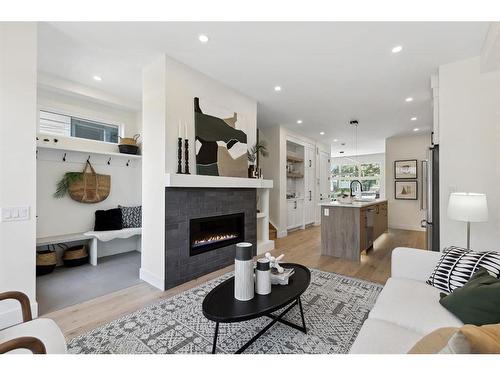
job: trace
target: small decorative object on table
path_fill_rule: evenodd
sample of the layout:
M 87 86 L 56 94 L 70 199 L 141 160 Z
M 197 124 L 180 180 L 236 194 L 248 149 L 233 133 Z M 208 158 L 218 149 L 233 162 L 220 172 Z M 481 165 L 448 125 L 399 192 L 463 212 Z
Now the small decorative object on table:
M 270 262 L 268 258 L 262 258 L 257 260 L 256 271 L 255 292 L 260 295 L 266 295 L 271 293 L 271 277 Z
M 266 258 L 269 259 L 270 263 L 270 268 L 274 268 L 279 272 L 277 273 L 282 273 L 284 272 L 284 268 L 279 265 L 279 261 L 284 258 L 284 254 L 281 254 L 281 255 L 277 257 L 273 257 L 269 252 L 266 252 L 265 255 Z
M 271 277 L 271 284 L 276 285 L 288 285 L 289 277 L 293 275 L 295 269 L 291 268 L 284 268 L 278 264 L 284 258 L 284 253 L 277 257 L 273 257 L 268 251 L 265 255 L 266 258 L 269 259 L 271 270 L 270 279 Z
M 295 272 L 293 268 L 283 268 L 283 272 L 279 272 L 274 267 L 271 271 L 271 284 L 274 285 L 288 285 L 289 281 L 289 279 L 294 273 Z
M 247 301 L 254 298 L 254 267 L 252 257 L 252 244 L 247 242 L 241 242 L 236 244 L 234 288 L 234 298 L 240 301 Z

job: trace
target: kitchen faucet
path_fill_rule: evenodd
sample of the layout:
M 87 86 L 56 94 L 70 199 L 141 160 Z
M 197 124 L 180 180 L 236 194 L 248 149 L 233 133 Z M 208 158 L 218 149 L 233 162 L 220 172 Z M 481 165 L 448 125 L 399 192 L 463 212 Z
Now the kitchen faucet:
M 360 181 L 358 180 L 352 180 L 350 184 L 350 195 L 351 197 L 354 196 L 353 193 L 353 184 L 357 182 L 358 183 L 360 187 L 360 191 L 362 192 L 362 185 Z

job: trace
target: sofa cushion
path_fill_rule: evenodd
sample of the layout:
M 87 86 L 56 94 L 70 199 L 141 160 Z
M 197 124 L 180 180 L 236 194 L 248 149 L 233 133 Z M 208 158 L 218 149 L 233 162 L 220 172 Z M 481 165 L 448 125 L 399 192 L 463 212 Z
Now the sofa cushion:
M 405 328 L 385 321 L 369 318 L 364 323 L 353 345 L 350 350 L 350 354 L 400 354 L 407 353 L 423 336 L 423 334 Z
M 0 342 L 5 342 L 15 338 L 26 336 L 34 337 L 40 339 L 44 345 L 48 354 L 62 354 L 66 353 L 66 343 L 63 335 L 59 328 L 53 320 L 42 318 L 38 318 L 25 323 L 19 324 L 0 331 Z M 21 354 L 24 353 L 28 354 L 32 352 L 26 349 L 25 349 L 18 349 L 8 353 L 14 354 L 17 353 Z
M 375 319 L 384 320 L 401 326 L 408 329 L 425 334 L 429 333 L 441 327 L 461 327 L 463 324 L 459 319 L 440 305 L 440 290 L 426 284 L 426 283 L 408 279 L 398 278 L 389 278 L 385 286 L 379 296 L 374 307 L 369 314 L 370 318 Z
M 482 252 L 474 251 L 456 247 L 450 247 L 445 249 L 434 270 L 427 281 L 428 284 L 440 289 L 446 293 L 450 293 L 454 290 L 461 287 L 470 280 L 473 275 L 480 267 L 484 268 L 493 276 L 497 278 L 500 276 L 500 253 L 494 251 Z

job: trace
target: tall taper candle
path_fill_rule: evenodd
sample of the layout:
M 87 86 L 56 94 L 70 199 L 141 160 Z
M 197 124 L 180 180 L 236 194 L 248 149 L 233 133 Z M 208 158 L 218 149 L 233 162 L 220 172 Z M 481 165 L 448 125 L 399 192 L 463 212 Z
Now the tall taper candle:
M 177 174 L 182 174 L 182 139 L 180 136 L 178 139 L 178 163 Z
M 190 174 L 189 167 L 189 143 L 188 139 L 185 139 L 185 174 Z

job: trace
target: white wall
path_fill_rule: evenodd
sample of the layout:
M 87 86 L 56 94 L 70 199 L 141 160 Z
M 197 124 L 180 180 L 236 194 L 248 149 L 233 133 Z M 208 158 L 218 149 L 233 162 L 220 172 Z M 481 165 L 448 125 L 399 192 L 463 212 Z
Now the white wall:
M 141 132 L 140 112 L 130 109 L 123 109 L 108 105 L 103 102 L 99 104 L 98 99 L 92 100 L 86 99 L 76 96 L 69 92 L 65 94 L 60 92 L 54 92 L 39 86 L 37 91 L 38 93 L 38 108 L 42 110 L 83 118 L 123 127 L 123 134 L 130 137 Z
M 378 163 L 380 166 L 380 198 L 386 198 L 385 191 L 386 193 L 385 186 L 386 181 L 385 174 L 385 153 L 378 153 L 376 154 L 368 154 L 350 157 L 332 157 L 331 161 L 331 165 L 354 165 L 354 160 L 358 163 L 364 164 L 367 163 Z
M 190 151 L 189 160 L 191 174 L 196 173 L 195 149 L 194 144 L 195 138 L 194 115 L 194 97 L 200 97 L 200 105 L 204 101 L 238 114 L 238 127 L 247 134 L 247 143 L 250 148 L 256 142 L 257 116 L 257 102 L 219 82 L 173 59 L 167 57 L 166 62 L 167 109 L 166 160 L 166 173 L 175 173 L 177 169 L 177 148 L 178 128 L 179 120 L 188 125 L 188 137 L 190 141 Z
M 500 177 L 500 70 L 481 74 L 479 57 L 441 66 L 439 70 L 439 90 L 440 166 L 441 248 L 452 245 L 466 246 L 466 227 L 464 223 L 449 220 L 446 214 L 448 205 L 449 193 L 455 191 L 486 193 L 489 207 L 489 222 L 471 224 L 471 247 L 480 250 L 500 250 L 500 199 L 499 195 Z
M 142 176 L 142 221 L 143 225 L 142 236 L 142 246 L 140 278 L 161 290 L 164 290 L 165 270 L 165 189 L 164 182 L 165 178 L 166 162 L 167 97 L 166 92 L 166 57 L 163 56 L 143 69 L 143 91 L 142 124 L 143 132 L 142 159 L 143 163 Z
M 24 292 L 30 299 L 34 316 L 38 315 L 35 297 L 35 273 L 36 199 L 35 178 L 36 174 L 35 145 L 37 115 L 36 110 L 37 29 L 36 23 L 0 23 L 0 192 L 0 208 L 26 206 L 30 208 L 29 221 L 0 222 L 0 292 L 14 290 Z M 0 302 L 0 328 L 21 321 L 19 304 L 12 301 Z
M 160 289 L 164 289 L 165 271 L 165 173 L 175 173 L 177 169 L 177 141 L 179 120 L 188 125 L 188 137 L 190 141 L 190 173 L 196 173 L 194 139 L 194 97 L 199 97 L 201 101 L 205 100 L 238 113 L 244 121 L 244 129 L 247 134 L 249 147 L 256 141 L 256 128 L 257 102 L 199 72 L 166 56 L 162 56 L 143 70 L 143 115 L 142 119 L 143 135 L 143 183 L 142 187 L 143 203 L 143 226 L 141 278 Z
M 427 159 L 427 150 L 430 145 L 430 133 L 423 133 L 417 135 L 392 137 L 386 139 L 386 166 L 385 170 L 386 178 L 386 197 L 388 201 L 388 226 L 391 228 L 413 230 L 421 231 L 426 230 L 420 226 L 421 220 L 425 218 L 425 211 L 420 210 L 422 173 L 421 168 L 421 161 Z M 417 173 L 418 177 L 418 200 L 396 200 L 394 197 L 394 186 L 395 182 L 394 173 L 394 162 L 397 160 L 407 160 L 409 159 L 417 159 L 418 169 Z

